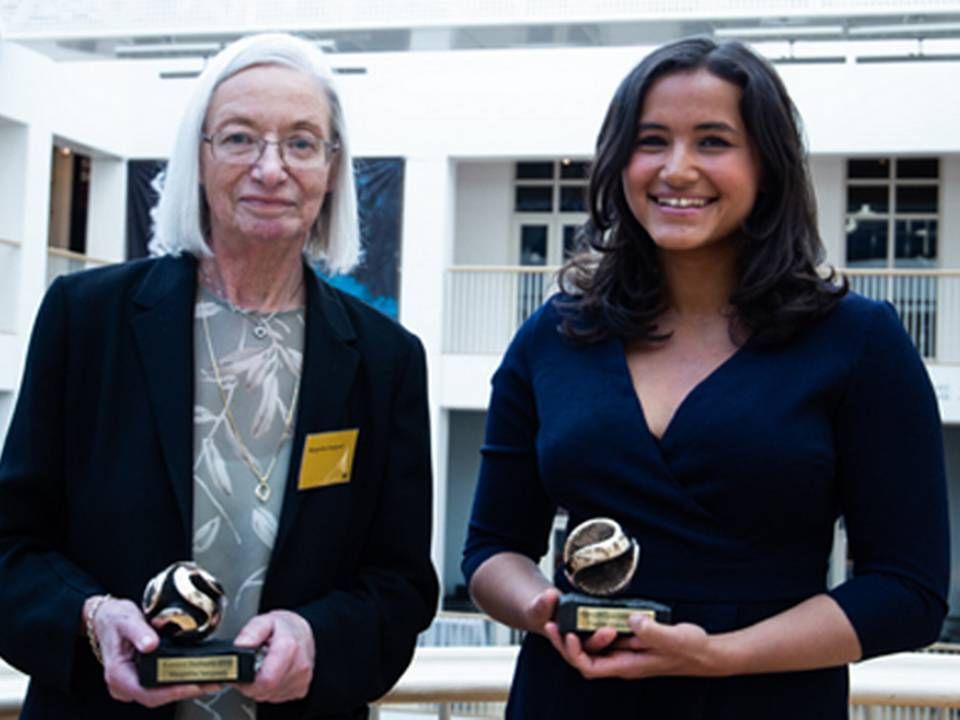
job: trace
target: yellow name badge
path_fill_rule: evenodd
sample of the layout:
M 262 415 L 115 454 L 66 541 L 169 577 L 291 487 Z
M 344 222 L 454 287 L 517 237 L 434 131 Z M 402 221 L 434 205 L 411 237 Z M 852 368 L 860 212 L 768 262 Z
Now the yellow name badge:
M 298 484 L 298 489 L 303 490 L 346 483 L 350 482 L 353 462 L 359 429 L 351 429 L 340 431 L 309 434 L 306 437 Z

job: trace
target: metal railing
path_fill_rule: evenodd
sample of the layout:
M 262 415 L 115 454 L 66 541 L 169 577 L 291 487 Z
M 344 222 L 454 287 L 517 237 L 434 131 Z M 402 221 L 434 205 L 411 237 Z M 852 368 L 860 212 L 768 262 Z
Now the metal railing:
M 454 716 L 467 716 L 471 711 L 464 703 L 481 702 L 486 714 L 473 717 L 502 717 L 500 706 L 487 704 L 506 701 L 519 647 L 512 645 L 480 647 L 421 647 L 416 649 L 414 660 L 394 689 L 373 706 L 373 718 L 384 720 L 396 709 L 416 710 L 445 720 Z M 960 717 L 960 656 L 953 651 L 956 646 L 933 647 L 934 652 L 902 653 L 854 664 L 850 668 L 851 720 L 955 720 Z M 0 713 L 15 710 L 22 701 L 26 685 L 25 677 L 0 661 Z
M 940 362 L 960 362 L 960 270 L 886 269 L 844 269 L 852 290 L 871 298 L 889 301 L 896 309 L 906 330 L 913 340 L 921 356 L 928 360 Z
M 21 244 L 16 241 L 0 238 L 0 334 L 14 334 L 17 330 L 17 306 L 19 291 Z
M 95 267 L 111 264 L 111 261 L 89 256 L 60 248 L 48 247 L 47 284 L 49 286 L 57 276 Z
M 499 354 L 504 351 L 510 339 L 526 318 L 556 290 L 556 267 L 492 266 L 455 266 L 447 269 L 443 350 L 450 354 Z M 891 301 L 922 357 L 933 362 L 960 362 L 960 270 L 876 269 L 839 269 L 849 278 L 851 289 L 869 298 Z
M 556 289 L 555 278 L 558 267 L 458 266 L 448 269 L 445 288 L 444 353 L 501 354 L 516 330 Z
M 850 669 L 851 718 L 861 720 L 953 720 L 960 716 L 960 685 L 956 682 L 960 668 L 960 656 L 949 653 L 902 653 L 854 664 Z M 491 647 L 418 648 L 413 663 L 393 690 L 378 703 L 382 719 L 390 706 L 414 706 L 444 720 L 454 716 L 466 716 L 468 711 L 454 710 L 454 703 L 469 701 L 502 702 L 506 699 L 518 650 L 516 646 Z M 481 717 L 502 717 L 502 714 L 486 714 Z

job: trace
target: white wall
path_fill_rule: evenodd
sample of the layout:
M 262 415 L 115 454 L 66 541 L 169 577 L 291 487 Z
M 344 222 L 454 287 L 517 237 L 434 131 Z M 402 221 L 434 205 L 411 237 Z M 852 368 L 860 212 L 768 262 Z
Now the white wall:
M 640 47 L 494 50 L 332 55 L 335 66 L 366 68 L 366 73 L 337 76 L 356 153 L 362 155 L 444 155 L 456 158 L 501 159 L 532 157 L 590 156 L 604 111 L 618 82 L 649 49 Z M 960 148 L 955 126 L 960 112 L 960 96 L 950 91 L 960 70 L 959 62 L 778 66 L 804 118 L 813 154 L 910 153 L 950 153 Z M 164 157 L 193 81 L 159 79 L 157 70 L 172 66 L 140 61 L 119 61 L 55 65 L 27 50 L 6 44 L 0 63 L 7 64 L 9 55 L 32 55 L 27 72 L 0 73 L 0 115 L 29 117 L 40 102 L 26 87 L 51 87 L 58 94 L 49 119 L 55 133 L 113 154 L 136 157 Z
M 507 265 L 516 264 L 516 260 L 511 253 L 510 232 L 513 205 L 512 201 L 514 162 L 483 162 L 461 161 L 457 164 L 456 179 L 454 263 L 458 265 Z
M 956 625 L 955 630 L 960 633 L 960 533 L 957 529 L 956 519 L 960 517 L 960 426 L 944 427 L 945 458 L 948 483 L 949 499 L 949 514 L 954 527 L 951 536 L 951 574 L 949 598 L 950 610 L 950 615 L 957 617 L 957 622 L 947 625 Z
M 8 42 L 0 41 L 0 117 L 25 123 L 34 121 L 37 117 L 45 112 L 47 100 L 46 91 L 54 85 L 59 70 L 54 62 L 39 54 Z
M 13 408 L 14 396 L 13 392 L 8 392 L 0 391 L 0 438 L 5 438 Z M 2 443 L 0 443 L 0 451 L 2 451 Z
M 866 64 L 777 66 L 805 122 L 812 152 L 820 154 L 897 154 L 904 153 L 933 154 L 956 152 L 958 145 L 956 126 L 960 111 L 960 95 L 953 91 L 960 62 L 911 62 Z
M 940 229 L 939 240 L 940 266 L 946 268 L 960 268 L 960 154 L 945 155 L 941 160 L 941 176 L 942 180 L 941 207 L 941 219 L 942 225 Z M 960 112 L 955 118 L 960 125 Z
M 0 238 L 22 242 L 23 220 L 21 209 L 24 195 L 22 172 L 25 159 L 27 136 L 27 126 L 18 123 L 6 122 L 0 116 L 0 156 L 3 160 L 0 164 Z
M 0 268 L 0 281 L 8 291 L 16 283 L 16 293 L 0 293 L 0 329 L 14 333 L 0 336 L 0 392 L 14 390 L 19 382 L 28 333 L 47 283 L 47 246 L 50 215 L 51 161 L 54 138 L 93 157 L 87 233 L 88 244 L 100 258 L 120 259 L 124 257 L 125 211 L 125 161 L 121 158 L 140 136 L 138 118 L 143 94 L 159 91 L 143 80 L 144 68 L 132 74 L 129 68 L 105 71 L 105 64 L 55 64 L 44 56 L 0 40 L 0 174 L 0 237 L 19 242 L 21 247 L 2 251 L 7 264 Z M 66 218 L 70 205 L 54 207 L 56 218 Z
M 810 159 L 809 166 L 817 201 L 819 230 L 826 249 L 828 263 L 841 267 L 845 263 L 845 234 L 844 225 L 845 203 L 844 172 L 845 158 L 837 156 L 815 156 Z
M 446 529 L 444 545 L 443 584 L 444 595 L 451 594 L 455 586 L 463 583 L 460 562 L 480 464 L 480 448 L 483 441 L 486 414 L 482 412 L 464 412 L 456 411 L 450 413 L 448 466 L 447 473 Z
M 112 261 L 123 261 L 126 257 L 126 222 L 127 166 L 125 160 L 109 157 L 93 157 L 91 160 L 86 241 L 86 253 L 91 257 Z
M 930 364 L 926 366 L 938 400 L 939 409 L 942 421 L 946 424 L 960 425 L 960 364 L 954 363 Z M 954 337 L 958 332 L 957 328 L 951 328 Z

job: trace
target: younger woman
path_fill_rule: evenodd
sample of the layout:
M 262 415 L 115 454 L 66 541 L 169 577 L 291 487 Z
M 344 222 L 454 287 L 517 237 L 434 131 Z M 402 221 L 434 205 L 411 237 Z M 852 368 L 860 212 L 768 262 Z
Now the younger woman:
M 613 98 L 599 137 L 590 188 L 589 253 L 572 260 L 560 273 L 566 294 L 553 298 L 521 327 L 494 378 L 481 471 L 463 567 L 477 604 L 500 621 L 529 631 L 519 660 L 508 709 L 510 718 L 832 719 L 848 717 L 847 662 L 920 646 L 936 639 L 947 607 L 948 545 L 941 425 L 926 371 L 891 306 L 861 298 L 817 271 L 823 255 L 795 108 L 772 67 L 740 44 L 689 38 L 657 49 L 625 78 Z M 552 619 L 559 592 L 573 589 L 561 573 L 551 583 L 537 569 L 557 507 L 568 510 L 570 528 L 594 516 L 613 516 L 641 546 L 638 569 L 622 595 L 660 601 L 674 610 L 671 626 L 634 615 L 631 636 L 620 640 L 606 627 L 582 642 L 573 633 L 561 638 Z M 834 522 L 844 517 L 854 564 L 853 578 L 830 591 L 825 583 Z

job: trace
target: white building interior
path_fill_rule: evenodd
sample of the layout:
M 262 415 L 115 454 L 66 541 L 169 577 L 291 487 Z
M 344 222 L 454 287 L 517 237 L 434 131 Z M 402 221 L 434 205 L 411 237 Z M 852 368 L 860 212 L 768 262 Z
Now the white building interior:
M 848 271 L 855 289 L 893 302 L 925 360 L 941 404 L 954 528 L 953 624 L 960 635 L 960 418 L 960 2 L 747 0 L 636 3 L 595 0 L 514 3 L 428 0 L 416 3 L 337 0 L 322 3 L 240 0 L 221 3 L 0 0 L 0 371 L 0 438 L 6 433 L 36 308 L 55 275 L 126 259 L 127 162 L 166 157 L 187 94 L 206 57 L 242 34 L 268 29 L 300 32 L 328 52 L 342 96 L 355 156 L 404 158 L 399 320 L 422 338 L 428 353 L 435 466 L 434 556 L 448 608 L 465 608 L 459 560 L 477 472 L 491 374 L 517 325 L 548 293 L 576 226 L 584 219 L 582 191 L 601 117 L 620 78 L 657 43 L 693 33 L 746 40 L 775 62 L 805 122 L 821 230 L 831 264 Z

